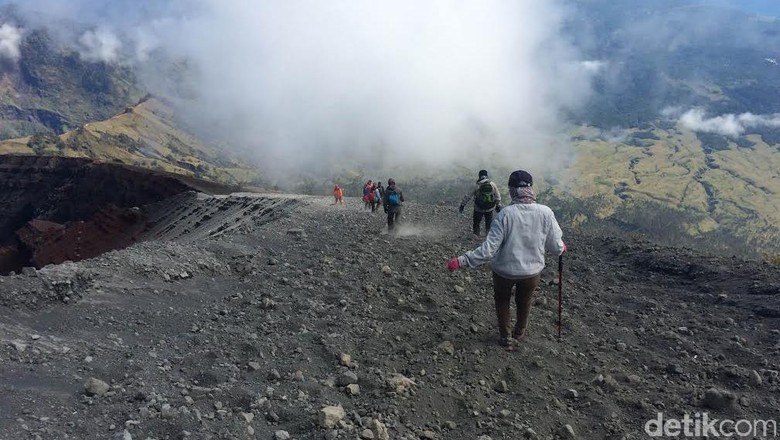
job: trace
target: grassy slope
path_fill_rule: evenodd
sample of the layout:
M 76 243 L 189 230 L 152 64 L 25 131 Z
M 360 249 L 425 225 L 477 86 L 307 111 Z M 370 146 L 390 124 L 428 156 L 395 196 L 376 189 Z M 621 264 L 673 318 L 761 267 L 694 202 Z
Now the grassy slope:
M 171 109 L 159 100 L 152 98 L 143 101 L 122 113 L 104 121 L 87 123 L 77 129 L 64 133 L 58 137 L 48 136 L 40 142 L 40 147 L 33 149 L 34 138 L 27 137 L 0 142 L 0 154 L 16 153 L 58 155 L 77 157 L 89 157 L 110 161 L 119 161 L 128 164 L 186 175 L 195 175 L 224 183 L 237 184 L 255 181 L 259 176 L 257 171 L 223 153 L 216 147 L 204 144 L 196 138 L 177 128 Z
M 697 221 L 682 226 L 692 235 L 716 231 L 721 229 L 766 245 L 780 237 L 780 199 L 776 196 L 780 191 L 780 152 L 777 147 L 768 145 L 758 136 L 749 137 L 756 144 L 751 148 L 741 148 L 732 142 L 726 150 L 706 153 L 695 135 L 689 132 L 657 129 L 653 132 L 660 139 L 651 141 L 642 147 L 598 141 L 579 141 L 576 146 L 578 157 L 565 192 L 583 199 L 600 195 L 605 202 L 596 214 L 599 218 L 607 218 L 617 214 L 621 207 L 641 201 L 651 201 L 670 208 L 693 214 Z M 690 221 L 690 217 L 681 217 L 680 221 Z

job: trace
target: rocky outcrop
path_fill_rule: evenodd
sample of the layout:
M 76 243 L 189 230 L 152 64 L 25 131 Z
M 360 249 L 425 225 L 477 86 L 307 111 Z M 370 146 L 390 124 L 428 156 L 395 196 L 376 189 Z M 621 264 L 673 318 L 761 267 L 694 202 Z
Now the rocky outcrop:
M 8 155 L 0 157 L 0 273 L 7 273 L 24 265 L 42 266 L 47 264 L 93 257 L 106 251 L 128 245 L 137 239 L 137 233 L 143 226 L 143 216 L 139 208 L 181 193 L 195 190 L 212 193 L 229 192 L 229 188 L 208 182 L 111 163 L 105 163 L 78 158 Z
M 29 222 L 16 233 L 19 241 L 19 250 L 24 259 L 37 268 L 66 261 L 76 261 L 86 258 L 91 258 L 111 250 L 125 247 L 138 240 L 138 235 L 144 227 L 144 216 L 139 208 L 119 208 L 115 206 L 108 206 L 95 214 L 90 220 L 72 222 L 66 225 L 36 219 Z

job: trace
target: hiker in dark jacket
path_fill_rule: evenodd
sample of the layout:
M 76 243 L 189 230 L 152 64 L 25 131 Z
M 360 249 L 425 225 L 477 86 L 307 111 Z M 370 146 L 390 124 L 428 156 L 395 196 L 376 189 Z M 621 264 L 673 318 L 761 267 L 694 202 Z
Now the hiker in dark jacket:
M 512 204 L 501 210 L 485 241 L 477 248 L 449 261 L 448 270 L 454 271 L 464 267 L 474 268 L 489 262 L 493 272 L 493 284 L 495 305 L 501 342 L 506 350 L 512 350 L 517 341 L 525 337 L 535 290 L 540 280 L 540 274 L 545 266 L 545 252 L 558 256 L 566 252 L 566 246 L 562 239 L 562 231 L 555 218 L 553 211 L 547 206 L 537 203 L 532 187 L 532 176 L 524 170 L 518 170 L 511 174 L 508 183 Z M 512 333 L 510 311 L 510 305 L 513 287 L 515 288 L 516 322 Z
M 375 212 L 378 208 L 383 202 L 383 197 L 384 189 L 379 179 L 374 185 L 374 198 L 372 208 L 372 212 Z
M 484 218 L 485 222 L 486 235 L 489 233 L 491 224 L 493 219 L 493 210 L 497 213 L 501 210 L 501 195 L 496 186 L 488 177 L 488 172 L 485 170 L 480 170 L 478 174 L 478 179 L 472 190 L 463 198 L 458 211 L 462 214 L 466 204 L 473 196 L 474 200 L 473 221 L 473 234 L 479 237 L 481 220 Z
M 402 208 L 402 204 L 405 200 L 402 191 L 397 187 L 394 179 L 390 178 L 388 181 L 388 185 L 384 191 L 383 204 L 384 210 L 387 214 L 388 232 L 393 232 L 396 223 L 400 222 Z

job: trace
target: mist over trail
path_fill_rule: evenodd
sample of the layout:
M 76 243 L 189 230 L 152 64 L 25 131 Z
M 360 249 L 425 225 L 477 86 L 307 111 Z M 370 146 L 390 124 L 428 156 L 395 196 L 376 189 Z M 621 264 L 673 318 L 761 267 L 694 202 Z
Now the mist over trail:
M 174 99 L 185 121 L 207 138 L 251 153 L 270 176 L 307 173 L 326 175 L 348 167 L 431 166 L 509 160 L 527 168 L 550 168 L 566 151 L 562 113 L 579 106 L 590 94 L 589 78 L 593 74 L 561 32 L 569 13 L 562 2 L 492 0 L 479 2 L 433 0 L 366 2 L 355 0 L 324 2 L 309 0 L 280 1 L 212 0 L 153 2 L 78 0 L 44 0 L 31 4 L 9 1 L 30 26 L 45 26 L 78 49 L 85 59 L 134 65 L 151 91 Z

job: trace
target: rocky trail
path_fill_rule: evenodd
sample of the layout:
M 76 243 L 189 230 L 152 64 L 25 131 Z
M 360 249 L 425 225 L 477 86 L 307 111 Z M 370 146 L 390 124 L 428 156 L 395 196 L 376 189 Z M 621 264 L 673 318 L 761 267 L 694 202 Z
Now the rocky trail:
M 332 206 L 330 198 L 238 194 L 218 197 L 200 196 L 162 205 L 143 242 L 91 259 L 0 277 L 0 439 L 559 439 L 641 439 L 646 422 L 662 412 L 667 418 L 706 412 L 715 418 L 780 420 L 780 269 L 770 265 L 733 258 L 717 258 L 631 239 L 580 235 L 562 228 L 569 247 L 564 274 L 564 340 L 556 341 L 557 267 L 551 256 L 532 311 L 529 336 L 514 353 L 498 347 L 489 268 L 446 272 L 446 260 L 478 245 L 469 230 L 470 216 L 458 217 L 454 208 L 408 203 L 398 235 L 387 235 L 383 214 L 364 211 L 359 200 L 347 198 L 347 207 Z

